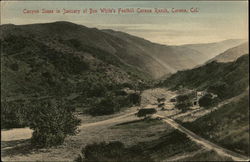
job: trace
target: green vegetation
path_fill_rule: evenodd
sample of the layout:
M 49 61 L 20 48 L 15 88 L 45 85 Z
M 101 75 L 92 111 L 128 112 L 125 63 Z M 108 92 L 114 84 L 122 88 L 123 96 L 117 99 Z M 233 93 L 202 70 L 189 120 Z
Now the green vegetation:
M 87 44 L 77 37 L 73 38 L 65 36 L 69 28 L 64 28 L 60 25 L 56 24 L 48 24 L 49 28 L 43 25 L 35 30 L 29 30 L 29 26 L 9 26 L 5 28 L 5 34 L 1 41 L 1 93 L 1 102 L 2 110 L 1 114 L 2 120 L 1 124 L 2 128 L 11 128 L 28 126 L 28 122 L 25 113 L 32 109 L 31 103 L 37 106 L 43 99 L 48 101 L 57 98 L 61 98 L 65 101 L 62 106 L 65 107 L 73 107 L 80 111 L 94 115 L 100 115 L 111 114 L 117 112 L 122 108 L 138 104 L 140 102 L 140 98 L 138 94 L 124 94 L 124 88 L 129 88 L 130 90 L 138 92 L 150 86 L 149 77 L 137 68 L 126 63 L 118 57 L 108 50 L 104 50 L 98 46 Z M 79 26 L 66 24 L 69 27 L 76 28 Z M 76 97 L 70 98 L 73 93 Z
M 193 105 L 192 102 L 193 94 L 191 93 L 189 94 L 178 95 L 176 98 L 177 102 L 175 105 L 175 107 L 181 110 L 183 111 L 181 112 L 185 112 Z
M 28 114 L 24 103 L 20 101 L 15 101 L 17 102 L 1 102 L 1 128 L 3 129 L 18 128 L 28 126 L 28 122 L 27 117 Z
M 157 119 L 147 118 L 143 120 L 136 120 L 123 123 L 119 124 L 118 124 L 114 127 L 112 128 L 127 129 L 145 129 L 150 127 L 153 126 L 157 125 L 162 124 L 162 121 Z
M 102 143 L 89 145 L 82 149 L 81 155 L 78 156 L 75 160 L 76 162 L 95 161 L 110 161 L 114 162 L 123 161 L 129 162 L 138 161 L 157 161 L 162 160 L 175 155 L 181 153 L 191 152 L 200 148 L 198 146 L 187 138 L 186 135 L 177 131 L 174 131 L 158 139 L 149 142 L 145 142 L 139 143 L 131 147 L 126 148 L 121 142 Z
M 136 114 L 137 117 L 142 117 L 147 118 L 156 113 L 158 111 L 154 108 L 146 108 L 144 109 L 140 109 Z
M 38 147 L 48 147 L 61 144 L 63 143 L 66 136 L 69 135 L 75 135 L 77 127 L 80 123 L 80 120 L 76 118 L 74 114 L 75 110 L 74 108 L 69 106 L 64 106 L 67 104 L 59 100 L 52 100 L 44 99 L 44 100 L 24 102 L 25 101 L 6 102 L 2 102 L 1 113 L 2 122 L 1 123 L 1 128 L 6 128 L 29 127 L 34 130 L 31 140 L 32 145 Z
M 249 99 L 247 94 L 236 102 L 232 102 L 205 116 L 202 117 L 191 123 L 184 123 L 184 126 L 196 133 L 222 146 L 239 153 L 247 155 L 249 154 Z
M 144 161 L 153 161 L 149 156 L 145 155 L 144 155 L 138 150 L 131 149 L 125 148 L 124 144 L 118 141 L 114 141 L 114 142 L 107 143 L 103 142 L 98 144 L 94 144 L 88 145 L 84 148 L 82 150 L 82 155 L 79 155 L 75 160 L 75 162 L 94 162 L 92 161 L 99 162 L 121 162 Z
M 135 105 L 139 105 L 140 103 L 140 94 L 136 93 L 116 95 L 114 93 L 110 93 L 105 96 L 101 98 L 97 98 L 95 102 L 94 100 L 90 105 L 89 109 L 86 112 L 93 116 L 103 115 L 107 115 L 112 114 L 119 111 L 123 108 L 125 107 L 129 107 Z
M 208 151 L 196 154 L 194 156 L 182 159 L 180 160 L 183 161 L 233 161 L 233 159 L 228 157 L 223 157 L 219 155 L 214 151 L 212 150 L 213 151 Z
M 162 86 L 167 87 L 173 89 L 177 89 L 183 87 L 191 89 L 206 90 L 215 94 L 217 94 L 220 99 L 224 99 L 232 97 L 238 95 L 244 91 L 248 87 L 249 83 L 249 54 L 239 57 L 236 62 L 222 63 L 212 62 L 197 68 L 189 70 L 181 71 L 174 74 L 164 81 L 158 84 L 158 86 Z
M 208 93 L 209 94 L 206 94 L 200 98 L 198 102 L 199 102 L 199 106 L 206 108 L 208 108 L 215 105 L 218 101 L 218 99 L 217 98 L 213 98 L 213 96 L 212 95 Z
M 45 101 L 38 105 L 37 105 L 32 108 L 28 118 L 29 118 L 30 124 L 29 122 L 29 127 L 34 130 L 33 134 L 32 135 L 31 142 L 33 146 L 42 147 L 47 147 L 55 145 L 58 145 L 63 143 L 66 136 L 69 135 L 74 135 L 76 132 L 77 127 L 80 123 L 80 120 L 76 118 L 73 114 L 74 110 L 72 108 L 68 107 L 64 107 L 62 103 L 58 101 L 50 102 Z

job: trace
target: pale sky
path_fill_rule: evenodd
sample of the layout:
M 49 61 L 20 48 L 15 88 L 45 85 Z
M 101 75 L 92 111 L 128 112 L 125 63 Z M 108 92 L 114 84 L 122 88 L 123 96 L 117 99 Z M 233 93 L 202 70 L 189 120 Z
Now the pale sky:
M 173 45 L 214 42 L 229 39 L 248 39 L 248 1 L 242 1 L 235 2 L 231 1 L 212 2 L 204 1 L 178 1 L 174 2 L 160 1 L 122 1 L 118 2 L 102 1 L 55 1 L 51 2 L 47 1 L 39 1 L 35 2 L 29 1 L 6 1 L 1 3 L 1 24 L 23 24 L 42 23 L 58 21 L 68 21 L 90 27 L 95 27 L 101 29 L 111 29 L 121 31 L 144 38 L 153 42 L 164 44 Z M 82 10 L 86 8 L 94 8 L 100 11 L 100 8 L 112 8 L 116 10 L 119 8 L 150 9 L 154 10 L 154 8 L 168 9 L 170 13 L 163 13 L 159 14 L 155 13 L 140 14 L 136 12 L 129 14 L 119 14 L 115 13 L 111 14 L 76 14 L 24 14 L 23 9 L 32 10 L 40 10 L 45 9 L 58 10 L 62 11 L 62 9 L 77 9 Z M 199 12 L 195 13 L 171 13 L 172 8 L 179 9 L 183 9 L 198 8 Z

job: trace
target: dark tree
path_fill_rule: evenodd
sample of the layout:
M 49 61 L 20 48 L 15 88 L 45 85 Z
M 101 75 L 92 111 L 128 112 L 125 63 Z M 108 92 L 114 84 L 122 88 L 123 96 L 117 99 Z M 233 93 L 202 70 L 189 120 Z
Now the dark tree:
M 177 108 L 181 110 L 183 111 L 181 112 L 186 112 L 189 108 L 191 105 L 192 107 L 191 96 L 192 95 L 184 94 L 186 95 L 181 95 L 177 96 L 177 102 L 175 106 Z
M 34 107 L 31 111 L 29 117 L 30 124 L 30 128 L 34 130 L 31 140 L 32 144 L 38 147 L 49 147 L 54 145 L 58 145 L 63 143 L 66 136 L 69 135 L 73 135 L 76 133 L 77 127 L 80 123 L 80 120 L 78 119 L 73 115 L 74 109 L 73 109 L 69 107 L 65 107 L 61 102 L 57 101 L 45 101 L 38 105 L 34 105 Z
M 202 107 L 206 107 L 205 108 L 213 105 L 213 99 L 211 94 L 207 94 L 205 95 L 198 100 L 200 101 L 198 101 L 200 106 Z

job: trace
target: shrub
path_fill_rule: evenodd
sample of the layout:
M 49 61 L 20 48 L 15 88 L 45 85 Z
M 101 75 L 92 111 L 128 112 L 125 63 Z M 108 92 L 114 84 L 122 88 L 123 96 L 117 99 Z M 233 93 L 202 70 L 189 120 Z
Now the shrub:
M 140 94 L 136 93 L 131 93 L 133 94 L 129 94 L 130 103 L 137 105 L 139 105 L 141 101 L 141 97 Z
M 62 103 L 58 101 L 45 101 L 38 105 L 35 105 L 33 109 L 31 110 L 29 119 L 30 123 L 30 128 L 34 130 L 33 134 L 32 135 L 31 141 L 34 146 L 41 147 L 49 147 L 54 145 L 58 145 L 63 143 L 66 136 L 69 135 L 73 135 L 76 133 L 77 125 L 81 124 L 80 123 L 80 120 L 76 118 L 73 114 L 74 109 L 68 107 L 64 107 Z
M 221 81 L 217 82 L 214 84 L 208 87 L 208 91 L 212 93 L 219 94 L 217 95 L 221 98 L 227 97 L 228 93 L 229 95 L 229 89 L 228 91 L 229 87 L 228 84 L 224 83 L 226 82 L 219 82 Z
M 207 94 L 203 96 L 198 100 L 200 101 L 198 101 L 200 106 L 203 107 L 207 108 L 208 107 L 212 106 L 213 104 L 213 99 L 211 94 Z
M 101 101 L 96 101 L 96 103 L 93 103 L 93 104 L 89 110 L 88 113 L 91 115 L 95 116 L 102 115 L 106 115 L 113 114 L 115 111 L 115 107 L 116 107 L 114 102 L 112 98 L 110 97 L 106 97 L 100 100 Z
M 98 100 L 97 98 L 96 101 L 92 102 L 89 110 L 88 111 L 89 114 L 93 116 L 104 115 L 115 114 L 113 113 L 118 112 L 121 108 L 125 107 L 129 107 L 133 105 L 137 105 L 140 104 L 140 99 L 141 99 L 139 94 L 134 93 L 126 95 L 118 96 L 115 95 L 111 93 L 110 94 L 106 94 L 106 96 Z
M 181 112 L 186 112 L 192 104 L 191 99 L 193 95 L 191 94 L 184 94 L 186 95 L 181 95 L 177 96 L 177 102 L 175 106 L 177 108 L 181 110 L 183 111 Z
M 1 102 L 1 128 L 4 129 L 15 128 L 19 128 L 28 126 L 28 122 L 26 116 L 26 107 L 28 106 L 24 104 L 26 103 L 15 101 L 17 102 Z
M 124 144 L 118 141 L 114 141 L 109 143 L 103 142 L 102 142 L 98 144 L 96 143 L 88 145 L 84 148 L 82 149 L 81 154 L 73 161 L 78 162 L 126 162 L 145 161 L 152 161 L 152 160 L 148 154 L 147 155 L 143 154 L 142 149 L 137 147 L 138 148 L 125 148 Z

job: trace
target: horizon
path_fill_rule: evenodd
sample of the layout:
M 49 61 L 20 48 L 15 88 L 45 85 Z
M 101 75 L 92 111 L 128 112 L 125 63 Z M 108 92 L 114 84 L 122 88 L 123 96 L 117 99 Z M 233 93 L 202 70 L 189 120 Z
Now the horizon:
M 78 24 L 70 21 L 54 21 L 52 22 L 39 23 L 25 24 L 14 24 L 10 23 L 6 24 L 0 24 L 1 26 L 4 25 L 8 25 L 23 26 L 28 25 L 45 24 L 50 24 L 59 22 L 63 22 L 70 23 L 83 26 L 84 27 L 86 27 L 90 29 L 95 29 L 93 28 L 100 30 L 100 31 L 105 30 L 111 30 L 115 32 L 122 32 L 130 35 L 133 36 L 143 39 L 144 39 L 151 42 L 151 43 L 155 43 L 160 45 L 164 45 L 169 46 L 167 45 L 173 46 L 177 46 L 194 45 L 203 44 L 218 43 L 226 41 L 235 40 L 242 40 L 247 41 L 243 43 L 245 43 L 249 41 L 248 39 L 241 39 L 231 38 L 218 41 L 209 42 L 201 43 L 194 43 L 178 44 L 179 45 L 171 44 L 164 44 L 156 42 L 154 42 L 148 39 L 134 35 L 133 35 L 129 33 L 113 29 L 107 29 L 109 28 L 103 29 L 102 29 L 95 27 L 90 27 L 82 24 Z
M 152 42 L 164 45 L 175 45 L 198 44 L 219 42 L 231 39 L 239 39 L 248 40 L 248 13 L 247 2 L 243 1 L 237 2 L 219 2 L 215 1 L 211 2 L 181 1 L 174 2 L 164 1 L 155 2 L 149 1 L 138 1 L 140 2 L 128 1 L 113 2 L 107 1 L 98 2 L 96 1 L 75 1 L 71 2 L 61 1 L 56 1 L 48 3 L 43 1 L 39 2 L 29 1 L 7 1 L 1 2 L 1 25 L 8 24 L 23 25 L 28 24 L 47 23 L 59 21 L 66 21 L 85 26 L 90 28 L 107 29 L 124 32 L 137 37 L 143 38 Z M 120 7 L 123 8 L 138 8 L 138 7 L 147 9 L 156 8 L 200 8 L 198 13 L 154 14 L 140 14 L 136 13 L 130 14 L 99 14 L 73 15 L 67 14 L 63 15 L 53 14 L 24 14 L 22 13 L 24 9 L 60 9 L 64 8 L 75 9 L 91 8 L 95 9 L 106 8 L 112 8 L 116 9 Z

